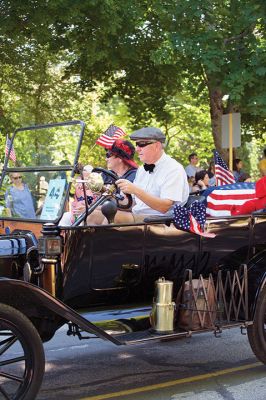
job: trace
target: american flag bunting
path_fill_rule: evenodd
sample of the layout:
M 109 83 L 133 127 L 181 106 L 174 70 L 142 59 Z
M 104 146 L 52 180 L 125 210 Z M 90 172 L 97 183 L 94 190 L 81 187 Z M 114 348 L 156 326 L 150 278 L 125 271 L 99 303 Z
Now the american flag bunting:
M 255 182 L 237 182 L 237 183 L 225 185 L 218 187 L 213 187 L 204 192 L 204 196 L 206 196 L 207 202 L 207 210 L 206 208 L 207 215 L 215 217 L 230 216 L 231 214 L 232 207 L 235 206 L 243 205 L 246 201 L 255 199 L 257 197 L 256 195 Z

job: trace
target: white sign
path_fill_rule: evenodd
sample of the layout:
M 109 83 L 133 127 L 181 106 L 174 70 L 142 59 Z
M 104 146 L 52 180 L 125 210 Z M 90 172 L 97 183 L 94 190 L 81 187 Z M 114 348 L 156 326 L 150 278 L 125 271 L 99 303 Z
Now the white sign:
M 233 148 L 242 146 L 241 145 L 241 130 L 240 113 L 233 113 L 231 114 L 232 122 L 231 121 L 232 125 L 231 127 L 232 131 L 232 146 Z M 230 123 L 230 119 L 229 114 L 224 114 L 226 115 L 222 115 L 222 148 L 229 148 Z
M 61 202 L 65 187 L 66 181 L 65 179 L 51 179 L 49 183 L 48 191 L 47 192 L 44 203 L 40 218 L 42 219 L 51 220 L 55 220 L 58 216 L 61 205 Z

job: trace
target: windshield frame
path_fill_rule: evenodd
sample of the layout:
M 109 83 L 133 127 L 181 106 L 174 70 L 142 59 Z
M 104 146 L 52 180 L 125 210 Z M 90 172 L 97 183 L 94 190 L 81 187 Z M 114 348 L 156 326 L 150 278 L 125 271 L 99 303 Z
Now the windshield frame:
M 71 171 L 70 178 L 73 178 L 75 174 L 75 169 L 79 159 L 81 146 L 84 135 L 86 125 L 83 121 L 79 120 L 75 120 L 71 121 L 61 122 L 55 123 L 38 125 L 30 126 L 19 128 L 15 130 L 12 136 L 8 153 L 5 158 L 0 180 L 0 188 L 1 188 L 5 178 L 9 173 L 16 172 L 43 172 L 47 171 L 50 172 Z M 60 127 L 65 126 L 72 126 L 74 125 L 80 125 L 79 137 L 75 153 L 74 160 L 73 164 L 67 165 L 40 166 L 16 167 L 8 167 L 9 158 L 12 147 L 17 133 L 27 131 L 34 131 L 43 129 L 48 128 Z M 27 221 L 36 223 L 42 223 L 49 222 L 58 223 L 61 218 L 66 205 L 67 200 L 69 196 L 71 182 L 68 182 L 67 184 L 63 202 L 59 212 L 59 216 L 55 220 L 40 219 L 34 218 L 34 219 L 3 216 L 0 215 L 0 220 L 21 221 Z

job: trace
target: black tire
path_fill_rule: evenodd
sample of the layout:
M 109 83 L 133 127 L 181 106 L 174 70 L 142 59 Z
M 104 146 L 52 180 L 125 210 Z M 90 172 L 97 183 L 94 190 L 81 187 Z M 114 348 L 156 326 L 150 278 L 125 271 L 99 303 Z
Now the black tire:
M 11 400 L 32 400 L 36 397 L 42 382 L 45 366 L 45 361 L 43 345 L 39 335 L 36 329 L 28 318 L 19 311 L 7 305 L 0 303 L 0 399 Z
M 253 324 L 254 325 L 248 326 L 247 331 L 250 345 L 254 353 L 259 360 L 265 364 L 266 364 L 266 285 L 259 294 L 254 317 Z

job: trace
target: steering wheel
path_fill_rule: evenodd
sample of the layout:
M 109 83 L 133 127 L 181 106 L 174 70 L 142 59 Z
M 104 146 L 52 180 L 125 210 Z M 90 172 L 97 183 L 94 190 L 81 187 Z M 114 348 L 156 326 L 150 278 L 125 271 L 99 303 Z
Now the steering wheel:
M 115 172 L 99 167 L 94 167 L 96 168 L 93 168 L 92 172 L 102 173 L 107 176 L 112 179 L 111 180 L 112 184 L 114 184 L 116 188 L 116 193 L 115 198 L 117 205 L 118 208 L 124 210 L 129 209 L 132 207 L 133 201 L 131 194 L 123 194 L 127 199 L 128 200 L 126 204 L 124 204 L 120 203 L 119 195 L 120 196 L 120 190 L 115 183 L 119 178 Z
M 116 182 L 115 181 L 119 179 L 119 178 L 116 173 L 112 172 L 114 171 L 108 170 L 100 167 L 96 167 L 92 169 L 92 172 L 103 173 L 103 174 L 109 176 L 107 177 L 111 178 L 112 184 Z

